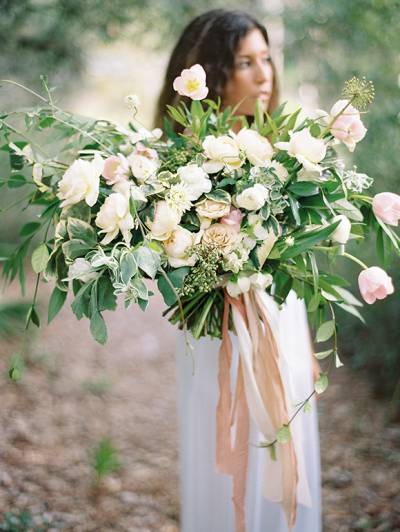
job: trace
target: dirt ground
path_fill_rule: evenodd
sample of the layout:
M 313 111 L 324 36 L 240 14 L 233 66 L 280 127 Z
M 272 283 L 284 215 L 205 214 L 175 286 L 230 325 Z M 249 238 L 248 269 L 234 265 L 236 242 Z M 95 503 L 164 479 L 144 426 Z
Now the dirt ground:
M 150 311 L 145 314 L 135 308 L 106 314 L 110 342 L 103 348 L 91 339 L 86 321 L 77 322 L 67 304 L 52 324 L 37 334 L 30 334 L 30 352 L 23 379 L 16 385 L 7 379 L 7 368 L 14 345 L 0 344 L 1 411 L 0 464 L 0 530 L 64 530 L 77 532 L 106 531 L 144 532 L 148 531 L 179 532 L 179 500 L 176 401 L 174 354 L 175 331 L 161 315 L 162 305 L 160 297 L 154 296 Z M 341 532 L 371 530 L 382 532 L 400 531 L 400 425 L 385 425 L 386 403 L 376 401 L 365 375 L 344 367 L 333 373 L 329 390 L 319 399 L 322 469 L 324 532 Z M 108 436 L 117 450 L 122 467 L 104 480 L 100 489 L 93 488 L 94 474 L 90 462 L 90 452 L 99 441 Z M 24 510 L 32 524 L 12 529 L 6 511 L 20 516 Z M 42 292 L 44 300 L 49 287 L 44 286 Z M 16 287 L 8 294 L 17 293 Z

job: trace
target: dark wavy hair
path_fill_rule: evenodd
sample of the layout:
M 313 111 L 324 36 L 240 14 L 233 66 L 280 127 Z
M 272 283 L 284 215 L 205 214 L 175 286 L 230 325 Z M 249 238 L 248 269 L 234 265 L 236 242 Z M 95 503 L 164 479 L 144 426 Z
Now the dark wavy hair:
M 209 91 L 208 98 L 216 101 L 218 97 L 222 97 L 225 86 L 231 75 L 234 67 L 234 59 L 240 40 L 250 31 L 256 28 L 261 32 L 268 46 L 269 40 L 266 28 L 252 16 L 244 11 L 236 10 L 215 9 L 207 12 L 197 17 L 185 28 L 172 53 L 166 72 L 164 84 L 159 97 L 155 119 L 155 123 L 158 127 L 162 127 L 163 118 L 166 114 L 166 105 L 176 105 L 183 98 L 176 93 L 173 88 L 173 82 L 183 69 L 198 63 L 202 65 L 206 72 Z M 272 95 L 270 100 L 268 111 L 272 111 L 277 107 L 279 96 L 278 83 L 275 66 L 272 62 L 274 75 Z

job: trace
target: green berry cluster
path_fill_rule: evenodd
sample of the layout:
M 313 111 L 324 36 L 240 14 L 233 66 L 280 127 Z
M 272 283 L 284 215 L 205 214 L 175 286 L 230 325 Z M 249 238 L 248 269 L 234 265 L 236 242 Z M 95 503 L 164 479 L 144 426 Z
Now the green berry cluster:
M 191 296 L 197 293 L 206 293 L 212 291 L 217 286 L 219 278 L 218 277 L 217 272 L 222 260 L 222 254 L 217 248 L 201 244 L 194 246 L 188 251 L 188 255 L 196 255 L 196 265 L 192 268 L 190 272 L 186 277 L 183 285 L 180 291 L 180 296 Z
M 375 95 L 375 91 L 373 83 L 369 81 L 364 77 L 362 79 L 354 77 L 345 82 L 344 88 L 342 93 L 345 98 L 349 100 L 353 106 L 359 110 L 365 110 L 368 106 L 374 99 Z
M 188 150 L 181 148 L 173 147 L 169 149 L 167 158 L 163 161 L 160 170 L 163 171 L 169 171 L 175 173 L 179 167 L 184 166 L 190 162 L 192 155 Z

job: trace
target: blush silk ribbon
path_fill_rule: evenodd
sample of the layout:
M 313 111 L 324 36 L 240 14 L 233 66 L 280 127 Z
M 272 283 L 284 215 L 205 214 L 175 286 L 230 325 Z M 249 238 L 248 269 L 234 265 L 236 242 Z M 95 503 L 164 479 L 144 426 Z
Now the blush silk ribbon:
M 235 512 L 236 532 L 246 532 L 245 513 L 245 502 L 250 422 L 250 416 L 267 441 L 275 441 L 277 430 L 289 421 L 290 397 L 287 370 L 285 366 L 284 354 L 280 352 L 278 328 L 278 309 L 272 298 L 260 290 L 252 290 L 238 298 L 232 298 L 225 291 L 221 346 L 219 353 L 219 398 L 216 414 L 217 439 L 216 444 L 216 464 L 219 472 L 232 476 L 233 482 L 233 501 Z M 301 445 L 302 433 L 293 430 L 291 424 L 292 439 L 284 444 L 276 444 L 276 461 L 266 456 L 263 487 L 264 496 L 268 499 L 282 504 L 289 529 L 295 525 L 297 501 L 311 507 L 311 500 Z M 235 393 L 232 397 L 230 371 L 232 359 L 232 344 L 229 333 L 229 321 L 230 309 L 239 347 L 239 359 Z M 319 375 L 318 365 L 313 362 L 314 379 Z M 268 452 L 265 448 L 259 452 Z

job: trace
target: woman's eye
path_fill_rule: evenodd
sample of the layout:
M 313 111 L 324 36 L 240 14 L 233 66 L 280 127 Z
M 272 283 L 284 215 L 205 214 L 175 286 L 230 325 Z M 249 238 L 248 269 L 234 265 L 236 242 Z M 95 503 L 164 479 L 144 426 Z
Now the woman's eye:
M 263 60 L 264 63 L 271 63 L 272 60 L 270 56 L 266 57 L 264 57 Z
M 246 68 L 250 66 L 251 62 L 248 60 L 242 60 L 237 63 L 237 67 L 240 68 Z

